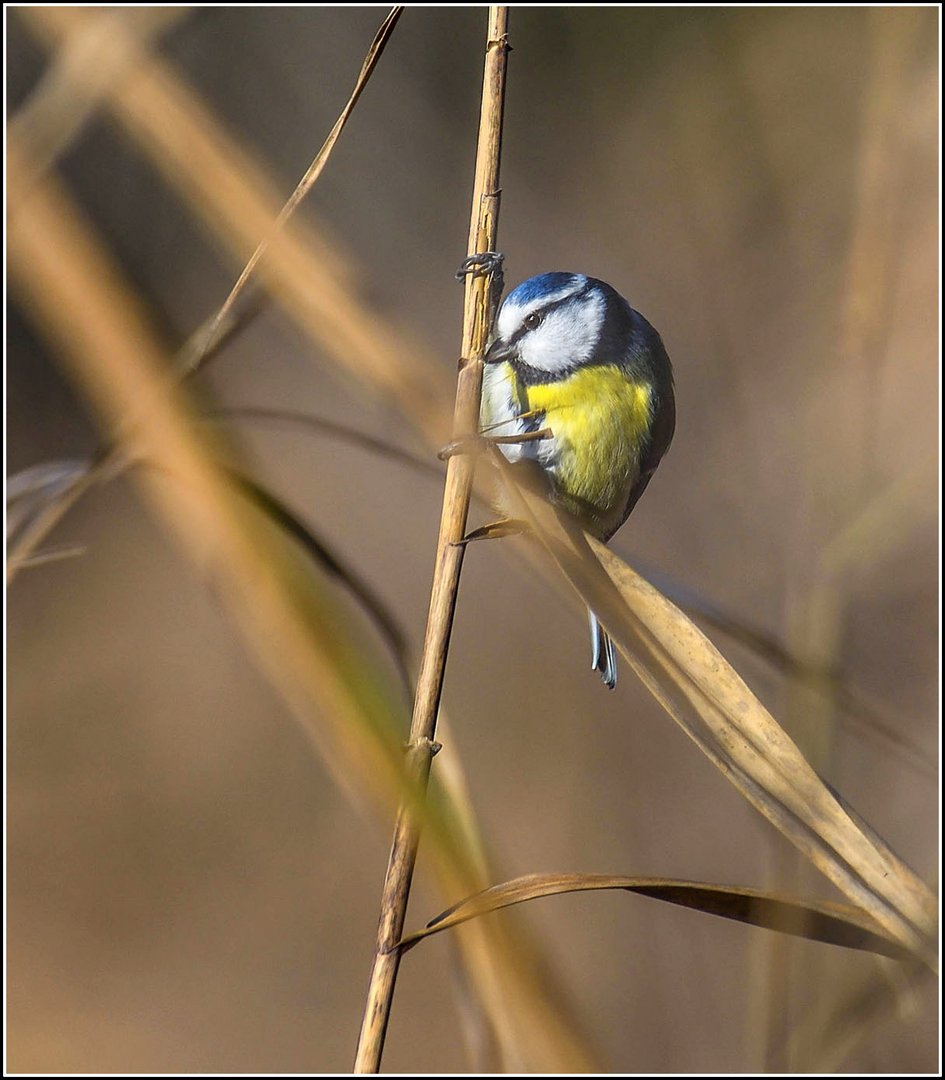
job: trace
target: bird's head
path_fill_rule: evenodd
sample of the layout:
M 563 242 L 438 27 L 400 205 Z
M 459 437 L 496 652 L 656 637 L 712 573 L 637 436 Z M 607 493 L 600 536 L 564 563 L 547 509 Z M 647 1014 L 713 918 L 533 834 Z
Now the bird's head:
M 545 377 L 560 377 L 589 361 L 598 349 L 611 304 L 616 301 L 626 307 L 619 295 L 603 283 L 576 273 L 550 272 L 526 280 L 507 295 L 500 308 L 496 322 L 494 339 L 485 357 L 486 363 L 508 362 Z

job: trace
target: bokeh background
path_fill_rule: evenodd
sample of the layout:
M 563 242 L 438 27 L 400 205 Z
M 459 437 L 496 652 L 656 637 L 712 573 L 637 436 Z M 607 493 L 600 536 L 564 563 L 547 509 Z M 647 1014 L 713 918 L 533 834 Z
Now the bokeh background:
M 611 282 L 660 330 L 676 368 L 678 421 L 674 446 L 614 548 L 676 595 L 711 604 L 833 678 L 787 678 L 750 648 L 715 630 L 711 635 L 824 774 L 920 875 L 937 884 L 938 544 L 938 14 L 936 9 L 520 9 L 513 9 L 500 237 L 510 284 L 547 269 L 581 270 Z M 244 649 L 212 580 L 182 559 L 127 477 L 86 496 L 50 539 L 85 545 L 85 555 L 21 572 L 8 593 L 8 1015 L 11 1070 L 48 1072 L 343 1071 L 350 1069 L 368 973 L 390 828 L 351 804 Z M 588 670 L 585 616 L 496 544 L 469 550 L 444 698 L 454 728 L 444 753 L 461 756 L 499 880 L 535 870 L 610 872 L 782 887 L 830 898 L 831 892 L 688 742 L 626 668 L 613 695 Z M 935 1071 L 938 1039 L 935 985 L 911 986 L 879 959 L 772 935 L 620 893 L 544 899 L 523 911 L 606 1071 Z M 452 275 L 465 253 L 486 9 L 408 9 L 304 214 L 334 237 L 366 302 L 441 358 L 445 388 L 455 372 L 463 296 Z M 196 9 L 171 22 L 153 45 L 264 164 L 287 196 L 336 118 L 385 9 Z M 259 475 L 356 566 L 396 613 L 417 654 L 422 636 L 442 489 L 435 480 L 319 434 L 242 423 L 236 429 Z M 220 305 L 240 269 L 101 110 L 94 112 L 56 164 L 174 347 Z M 277 307 L 266 310 L 197 381 L 206 409 L 248 405 L 302 409 L 408 447 L 418 445 L 403 415 L 335 368 Z M 101 441 L 90 412 L 16 302 L 8 309 L 8 475 L 48 459 L 87 457 Z M 389 1071 L 462 1071 L 469 1067 L 446 936 L 417 948 L 404 960 L 385 1061 Z M 49 79 L 50 55 L 14 10 L 7 23 L 8 105 L 13 117 Z M 416 926 L 444 905 L 421 876 L 407 922 Z

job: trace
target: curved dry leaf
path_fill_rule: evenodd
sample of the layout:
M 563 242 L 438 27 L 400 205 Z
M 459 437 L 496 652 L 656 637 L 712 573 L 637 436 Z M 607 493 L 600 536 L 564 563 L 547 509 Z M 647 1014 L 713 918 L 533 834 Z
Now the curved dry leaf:
M 901 960 L 912 960 L 912 954 L 882 932 L 878 926 L 858 909 L 850 905 L 801 899 L 774 891 L 669 879 L 597 874 L 536 874 L 519 877 L 466 898 L 428 922 L 424 928 L 403 938 L 398 947 L 404 952 L 425 938 L 485 914 L 541 897 L 586 891 L 621 890 L 635 893 L 736 921 L 812 940 L 871 952 Z

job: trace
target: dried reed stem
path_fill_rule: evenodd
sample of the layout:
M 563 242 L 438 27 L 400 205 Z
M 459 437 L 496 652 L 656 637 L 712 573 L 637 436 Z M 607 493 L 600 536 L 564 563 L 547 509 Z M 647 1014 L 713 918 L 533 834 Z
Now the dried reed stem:
M 396 946 L 402 935 L 420 835 L 419 803 L 425 792 L 436 747 L 434 736 L 464 551 L 459 542 L 464 536 L 475 464 L 469 455 L 452 456 L 448 464 L 430 605 L 405 766 L 406 775 L 415 798 L 403 801 L 398 812 L 382 898 L 376 951 L 355 1063 L 355 1073 L 375 1073 L 379 1070 L 400 959 Z M 495 250 L 500 196 L 498 185 L 507 51 L 508 8 L 492 5 L 489 15 L 477 157 L 468 250 L 469 255 Z M 487 277 L 470 275 L 466 280 L 463 335 L 454 416 L 454 432 L 460 436 L 478 430 L 482 375 L 482 360 L 493 315 L 491 282 Z

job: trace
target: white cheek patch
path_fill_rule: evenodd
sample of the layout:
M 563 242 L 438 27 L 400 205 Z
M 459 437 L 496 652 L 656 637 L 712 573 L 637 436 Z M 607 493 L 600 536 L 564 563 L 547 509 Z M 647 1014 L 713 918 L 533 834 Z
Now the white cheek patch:
M 504 340 L 509 340 L 522 321 L 523 315 L 523 309 L 517 305 L 504 304 L 500 310 L 496 323 L 496 329 L 497 337 Z
M 530 367 L 553 374 L 567 371 L 588 360 L 598 340 L 605 316 L 605 302 L 603 296 L 593 293 L 574 303 L 566 303 L 547 314 L 540 326 L 523 337 L 520 344 L 521 360 Z

